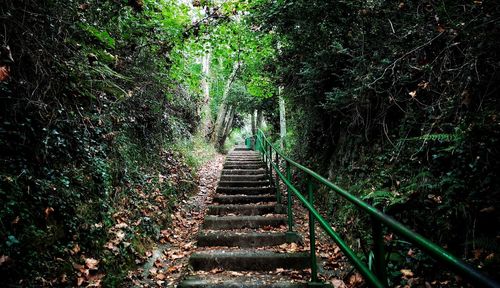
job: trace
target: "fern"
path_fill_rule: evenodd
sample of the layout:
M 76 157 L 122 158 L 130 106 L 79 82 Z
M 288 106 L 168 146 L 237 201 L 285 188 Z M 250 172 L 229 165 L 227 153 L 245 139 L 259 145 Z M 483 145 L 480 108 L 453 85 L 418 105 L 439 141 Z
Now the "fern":
M 462 135 L 461 135 L 457 133 L 452 134 L 444 133 L 437 133 L 435 134 L 425 134 L 417 137 L 413 137 L 406 140 L 409 141 L 430 141 L 449 142 L 457 142 L 462 139 Z
M 394 205 L 402 203 L 405 201 L 405 197 L 402 196 L 392 192 L 383 190 L 379 190 L 370 193 L 362 198 L 364 200 L 370 200 L 374 206 L 382 205 L 384 206 L 384 210 Z

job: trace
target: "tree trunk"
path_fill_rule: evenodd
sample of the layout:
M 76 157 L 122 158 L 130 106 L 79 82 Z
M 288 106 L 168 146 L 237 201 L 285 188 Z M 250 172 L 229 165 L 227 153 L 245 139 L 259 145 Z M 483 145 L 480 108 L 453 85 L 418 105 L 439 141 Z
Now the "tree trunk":
M 218 113 L 217 118 L 215 125 L 215 133 L 213 138 L 213 142 L 217 145 L 219 150 L 223 147 L 220 146 L 221 140 L 225 131 L 226 124 L 226 119 L 228 112 L 228 106 L 227 99 L 232 83 L 235 78 L 240 65 L 240 62 L 235 62 L 232 72 L 229 77 L 226 83 Z
M 280 144 L 283 150 L 286 145 L 286 122 L 285 103 L 284 99 L 282 96 L 282 87 L 279 87 L 278 92 L 279 99 L 280 129 Z
M 251 127 L 252 135 L 256 135 L 256 126 L 255 111 L 252 111 L 251 114 Z
M 201 118 L 198 127 L 198 131 L 202 136 L 206 138 L 210 131 L 212 124 L 212 120 L 210 108 L 210 88 L 209 84 L 210 70 L 210 60 L 211 56 L 209 52 L 203 56 L 202 61 L 202 75 L 201 86 L 203 93 L 203 101 L 200 113 Z
M 223 147 L 227 138 L 229 135 L 232 129 L 232 124 L 234 119 L 235 107 L 231 105 L 229 109 L 228 115 L 225 122 L 227 122 L 226 123 L 223 135 L 222 136 L 220 139 L 219 147 Z
M 256 126 L 258 126 L 255 128 L 259 129 L 262 129 L 263 117 L 263 113 L 262 109 L 258 109 L 257 112 L 257 122 Z

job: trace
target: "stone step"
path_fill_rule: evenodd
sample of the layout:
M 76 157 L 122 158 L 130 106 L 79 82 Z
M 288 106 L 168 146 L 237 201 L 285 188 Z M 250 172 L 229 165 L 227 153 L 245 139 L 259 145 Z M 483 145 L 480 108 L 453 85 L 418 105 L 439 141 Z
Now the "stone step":
M 235 147 L 233 151 L 253 151 L 249 149 L 251 148 L 245 147 Z
M 230 157 L 229 158 L 233 157 L 246 158 L 251 158 L 249 157 L 256 158 L 261 158 L 261 155 L 258 153 L 231 153 L 226 156 L 226 157 Z
M 266 179 L 267 180 L 249 181 L 219 181 L 219 187 L 263 187 L 270 186 L 270 182 Z
M 222 175 L 256 175 L 265 174 L 266 172 L 267 171 L 263 168 L 259 169 L 244 169 L 246 170 L 238 169 L 223 169 L 222 171 Z
M 250 204 L 252 205 L 245 204 L 247 205 L 214 205 L 208 206 L 207 215 L 225 215 L 229 214 L 244 215 L 264 215 L 273 213 L 277 212 L 276 205 L 258 205 Z
M 198 234 L 197 241 L 197 247 L 212 247 L 219 246 L 236 247 L 234 246 L 245 248 L 270 246 L 281 245 L 281 244 L 294 242 L 298 243 L 300 240 L 298 234 L 270 232 L 242 232 L 220 231 L 202 231 Z M 294 235 L 296 237 L 290 237 Z
M 266 174 L 258 174 L 256 175 L 221 175 L 220 181 L 256 181 L 268 179 L 268 175 Z
M 213 198 L 213 202 L 221 204 L 246 204 L 264 202 L 275 202 L 276 200 L 276 195 L 272 195 L 268 194 L 270 195 L 215 195 Z
M 248 160 L 230 159 L 226 159 L 225 164 L 263 164 L 264 162 L 260 160 Z
M 226 156 L 226 161 L 228 161 L 228 159 L 242 160 L 255 161 L 261 161 L 262 159 L 263 158 L 259 155 L 246 155 L 242 156 L 238 155 L 230 155 Z
M 233 169 L 248 170 L 261 169 L 265 169 L 265 165 L 262 163 L 258 163 L 260 164 L 224 164 L 223 169 Z
M 283 216 L 279 215 L 273 216 L 219 216 L 209 215 L 205 217 L 203 225 L 203 229 L 211 230 L 238 229 L 248 228 L 253 229 L 261 228 L 266 226 L 277 227 L 287 224 L 286 223 L 287 218 Z
M 275 275 L 268 275 L 264 274 L 247 276 L 221 275 L 215 275 L 211 274 L 210 276 L 188 276 L 176 287 L 183 288 L 304 288 L 309 287 L 305 281 L 297 281 L 299 280 L 287 281 L 283 276 Z
M 223 187 L 218 187 L 216 190 L 217 193 L 221 195 L 264 195 L 271 194 L 275 193 L 276 190 L 272 187 L 231 187 L 225 186 Z
M 228 159 L 233 159 L 247 161 L 245 160 L 252 161 L 258 161 L 262 160 L 262 159 L 261 155 L 255 154 L 257 155 L 227 155 L 225 159 L 228 161 Z
M 235 271 L 270 271 L 278 269 L 276 268 L 291 269 L 304 269 L 309 267 L 309 260 L 308 253 L 278 253 L 269 251 L 251 250 L 234 251 L 216 250 L 208 251 L 198 252 L 191 255 L 189 262 L 194 270 L 198 270 L 209 271 L 216 268 Z

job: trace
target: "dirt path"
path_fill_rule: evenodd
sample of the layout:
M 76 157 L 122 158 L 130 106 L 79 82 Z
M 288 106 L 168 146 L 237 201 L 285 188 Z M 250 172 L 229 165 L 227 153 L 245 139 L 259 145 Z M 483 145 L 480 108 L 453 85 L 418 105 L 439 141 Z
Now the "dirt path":
M 211 160 L 202 166 L 198 172 L 198 193 L 186 200 L 179 201 L 172 214 L 172 223 L 171 227 L 161 231 L 161 236 L 155 249 L 146 253 L 148 258 L 142 267 L 133 271 L 130 271 L 128 277 L 129 287 L 174 287 L 188 272 L 188 258 L 196 249 L 196 235 L 204 218 L 206 207 L 215 191 L 223 164 L 225 156 L 218 154 Z

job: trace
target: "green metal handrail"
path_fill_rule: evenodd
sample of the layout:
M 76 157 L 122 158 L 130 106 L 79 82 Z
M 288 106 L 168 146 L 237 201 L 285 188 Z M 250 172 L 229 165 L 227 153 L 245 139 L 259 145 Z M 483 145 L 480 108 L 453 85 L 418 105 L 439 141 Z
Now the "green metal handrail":
M 287 192 L 288 231 L 293 233 L 292 192 L 309 211 L 309 222 L 311 269 L 312 273 L 311 282 L 318 282 L 315 243 L 315 233 L 314 229 L 316 221 L 335 242 L 344 254 L 365 278 L 372 287 L 388 287 L 385 258 L 385 248 L 383 236 L 383 224 L 424 251 L 439 262 L 444 264 L 471 282 L 482 287 L 500 287 L 494 280 L 490 279 L 448 252 L 417 233 L 407 228 L 402 224 L 329 181 L 315 172 L 287 157 L 268 140 L 263 132 L 259 129 L 256 137 L 255 150 L 261 152 L 262 157 L 269 169 L 271 179 L 273 183 L 272 169 L 276 174 L 275 185 L 277 189 L 277 202 L 281 204 L 281 194 L 279 190 L 279 179 L 288 187 Z M 369 268 L 334 230 L 314 207 L 313 179 L 335 192 L 349 201 L 364 212 L 370 215 L 372 223 L 372 234 L 374 241 L 374 272 Z M 303 196 L 291 182 L 291 170 L 292 166 L 304 172 L 307 178 L 307 188 L 308 200 Z M 281 172 L 279 167 L 280 157 L 284 160 L 286 176 Z M 273 151 L 275 155 L 273 164 Z

